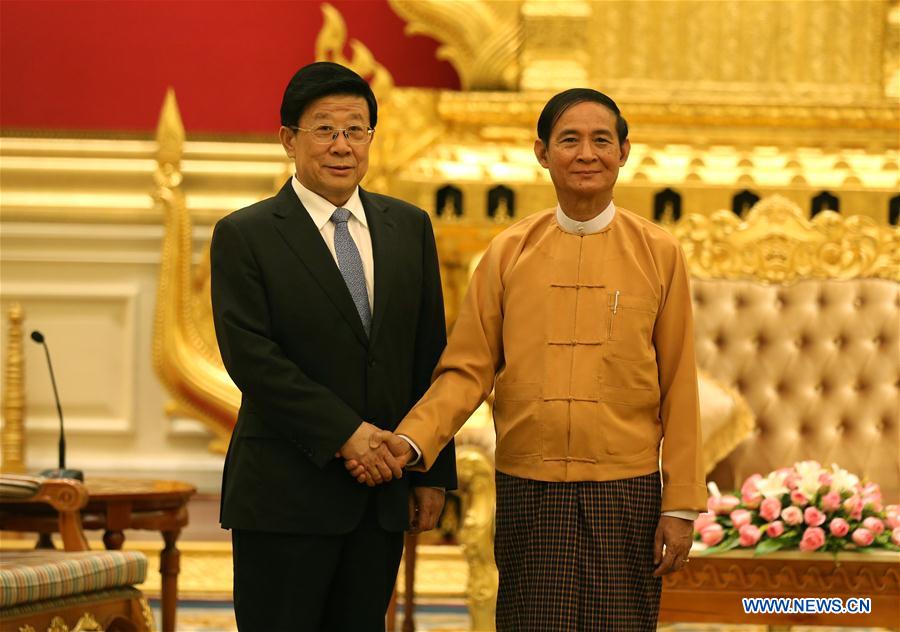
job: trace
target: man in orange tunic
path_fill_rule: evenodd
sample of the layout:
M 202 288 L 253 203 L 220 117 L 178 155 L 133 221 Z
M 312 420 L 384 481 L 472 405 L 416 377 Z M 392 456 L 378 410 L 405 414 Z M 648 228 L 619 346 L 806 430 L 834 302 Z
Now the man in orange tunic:
M 656 630 L 662 576 L 687 564 L 694 518 L 706 505 L 688 271 L 678 243 L 667 231 L 613 203 L 613 187 L 630 151 L 627 124 L 612 99 L 594 90 L 573 88 L 549 100 L 538 121 L 537 159 L 551 174 L 559 205 L 524 218 L 495 238 L 480 261 L 429 390 L 394 431 L 412 442 L 420 454 L 411 454 L 404 438 L 382 434 L 394 453 L 412 460 L 413 468 L 429 468 L 441 450 L 494 388 L 497 484 L 496 557 L 500 575 L 497 615 L 497 630 Z

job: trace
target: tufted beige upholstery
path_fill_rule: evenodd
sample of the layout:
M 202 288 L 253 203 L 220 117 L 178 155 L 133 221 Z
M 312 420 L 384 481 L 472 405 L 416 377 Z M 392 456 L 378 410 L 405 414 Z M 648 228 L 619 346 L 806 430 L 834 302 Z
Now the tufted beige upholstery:
M 808 280 L 791 285 L 769 285 L 745 280 L 693 279 L 698 366 L 742 393 L 756 417 L 756 431 L 717 466 L 710 476 L 724 489 L 736 488 L 750 473 L 763 473 L 805 459 L 815 459 L 826 465 L 834 463 L 882 485 L 886 503 L 900 501 L 900 283 L 886 279 Z

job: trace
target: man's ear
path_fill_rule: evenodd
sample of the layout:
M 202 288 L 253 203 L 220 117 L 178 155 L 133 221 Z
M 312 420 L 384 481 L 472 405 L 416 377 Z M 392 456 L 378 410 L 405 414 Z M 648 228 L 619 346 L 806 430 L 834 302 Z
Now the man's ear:
M 295 157 L 295 149 L 293 143 L 295 133 L 289 128 L 285 126 L 281 126 L 278 133 L 280 141 L 288 157 L 293 160 Z
M 626 139 L 624 143 L 621 145 L 619 165 L 620 167 L 624 166 L 630 154 L 631 145 L 629 139 Z
M 541 139 L 537 139 L 534 144 L 534 152 L 537 159 L 541 166 L 545 168 L 549 168 L 549 162 L 547 152 L 547 148 Z

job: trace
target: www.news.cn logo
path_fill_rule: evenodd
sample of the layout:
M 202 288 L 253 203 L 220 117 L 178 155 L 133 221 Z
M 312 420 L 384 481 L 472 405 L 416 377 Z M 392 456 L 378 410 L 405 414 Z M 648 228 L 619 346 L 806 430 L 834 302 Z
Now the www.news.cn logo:
M 840 598 L 821 598 L 817 597 L 799 598 L 742 598 L 743 609 L 746 614 L 871 614 L 871 598 L 849 598 L 845 601 Z

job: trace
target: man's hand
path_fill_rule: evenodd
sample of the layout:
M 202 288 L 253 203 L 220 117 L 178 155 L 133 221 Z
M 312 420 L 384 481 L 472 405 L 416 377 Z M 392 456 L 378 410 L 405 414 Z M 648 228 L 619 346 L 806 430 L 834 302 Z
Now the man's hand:
M 445 490 L 441 488 L 429 487 L 414 487 L 410 490 L 409 499 L 409 519 L 410 525 L 406 532 L 411 533 L 418 533 L 433 529 L 436 525 L 445 502 Z
M 367 422 L 362 422 L 343 446 L 336 456 L 343 458 L 349 463 L 355 463 L 353 470 L 357 470 L 361 473 L 354 475 L 359 481 L 371 486 L 402 477 L 402 468 L 409 459 L 395 456 L 385 443 L 382 437 L 383 432 L 375 426 Z M 407 448 L 411 451 L 407 443 Z
M 388 455 L 390 462 L 396 464 L 396 470 L 394 465 L 391 465 L 392 474 L 398 478 L 402 477 L 402 468 L 407 464 L 414 454 L 408 442 L 386 430 L 382 430 L 372 426 L 375 430 L 368 438 L 368 445 L 370 450 L 382 455 Z M 358 482 L 373 486 L 382 482 L 389 481 L 390 477 L 378 480 L 373 476 L 372 469 L 359 459 L 345 457 L 343 452 L 338 454 L 346 459 L 345 466 L 348 471 Z
M 661 515 L 655 534 L 654 549 L 654 561 L 656 568 L 653 575 L 660 576 L 681 570 L 688 562 L 688 557 L 692 544 L 693 522 L 672 516 Z

